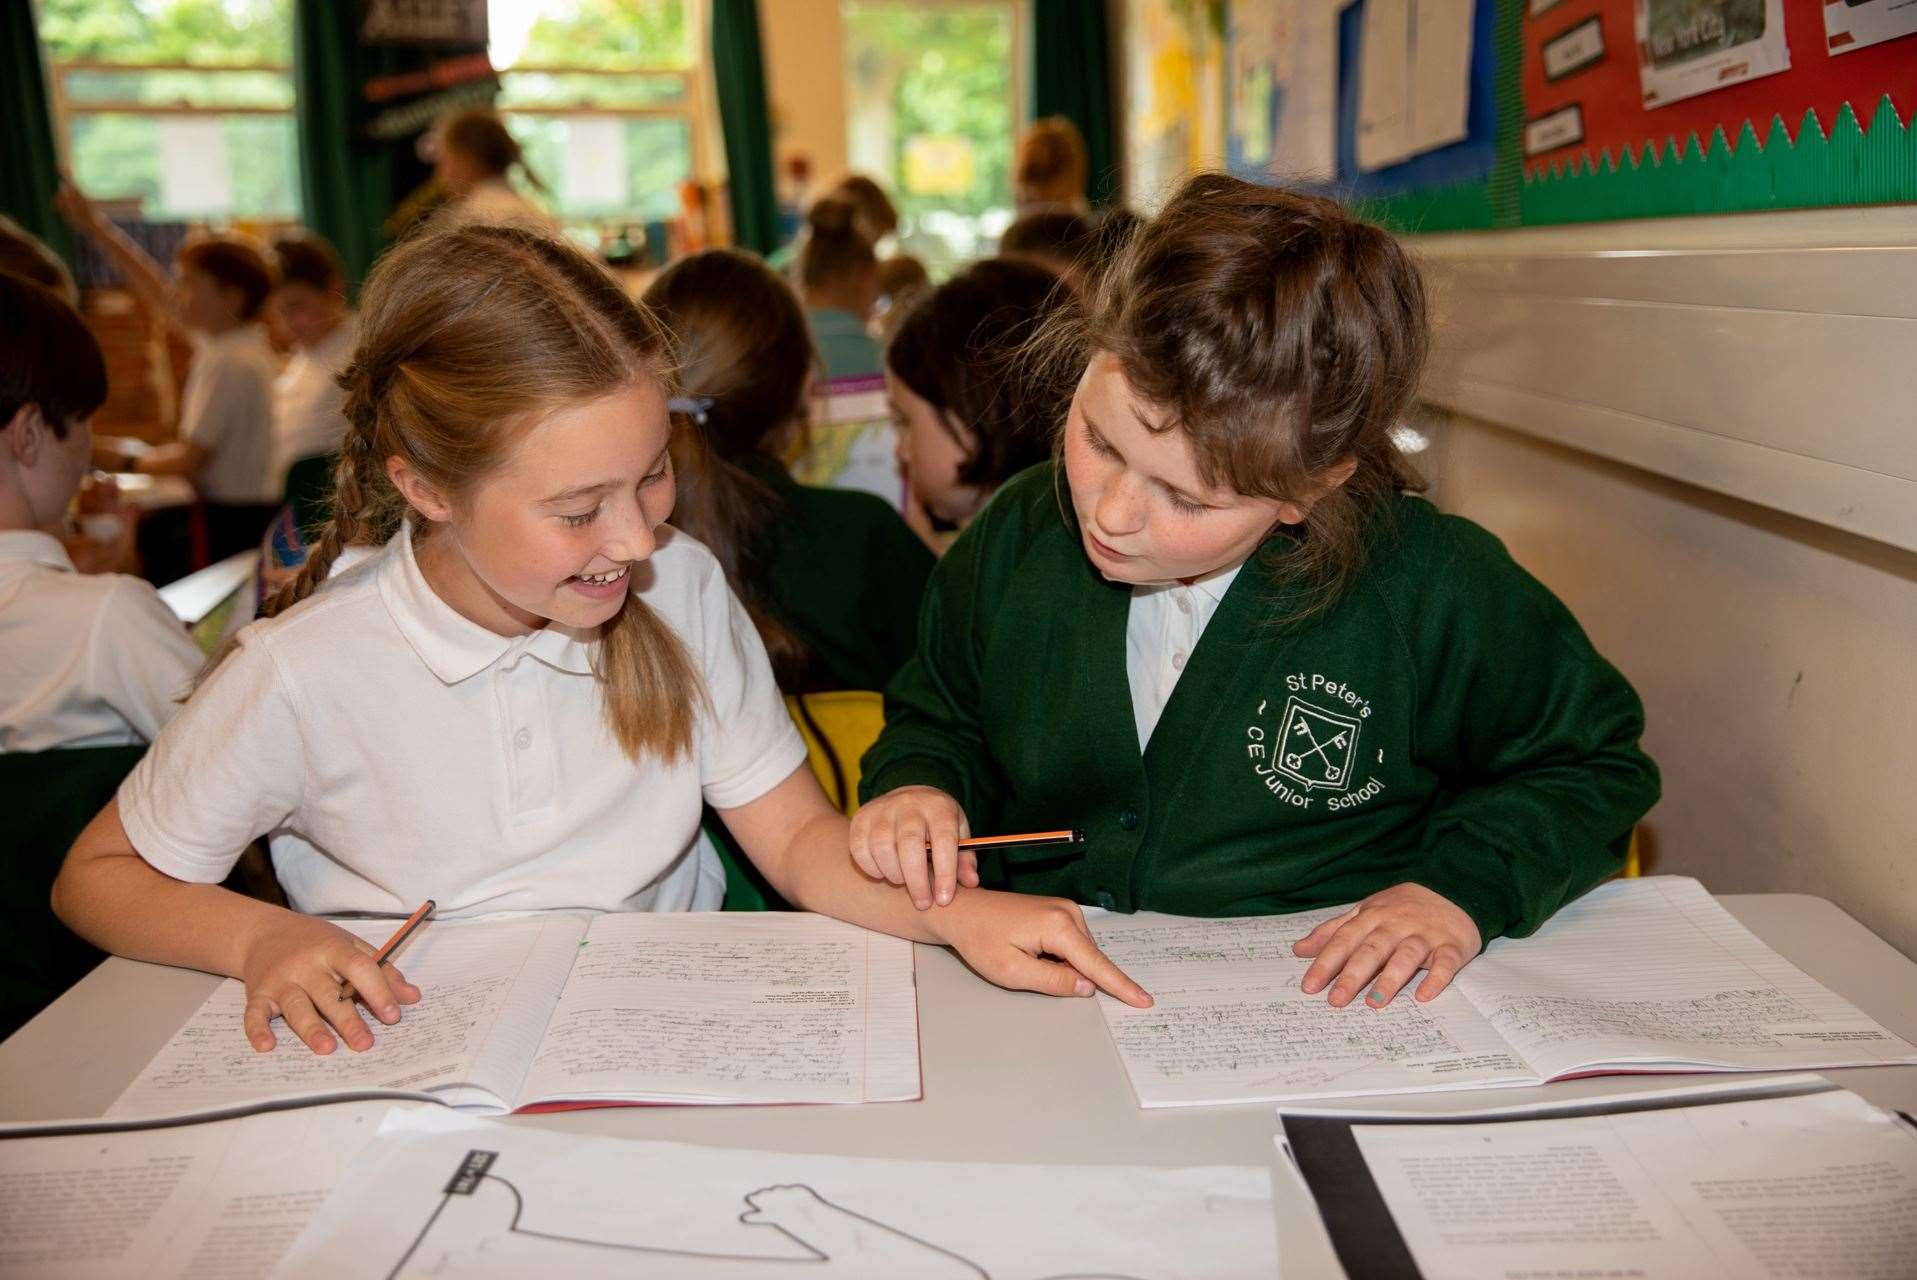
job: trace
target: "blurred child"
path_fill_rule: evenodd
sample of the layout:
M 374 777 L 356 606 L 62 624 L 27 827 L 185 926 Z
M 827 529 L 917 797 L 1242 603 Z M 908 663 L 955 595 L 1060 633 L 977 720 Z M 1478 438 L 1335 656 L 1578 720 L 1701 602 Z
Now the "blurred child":
M 885 350 L 886 389 L 899 437 L 899 457 L 908 484 L 907 521 L 937 551 L 950 542 L 940 530 L 965 526 L 1002 482 L 1048 457 L 1071 398 L 1073 378 L 1055 363 L 1026 359 L 1026 346 L 1057 314 L 1078 304 L 1056 275 L 1034 263 L 996 259 L 977 263 L 934 289 L 908 313 Z
M 205 237 L 189 241 L 178 253 L 172 280 L 133 239 L 103 216 L 78 190 L 67 186 L 59 197 L 59 207 L 77 229 L 95 240 L 148 310 L 191 338 L 194 352 L 182 395 L 176 441 L 154 447 L 136 439 L 103 439 L 95 443 L 104 464 L 146 474 L 183 476 L 192 482 L 204 505 L 210 554 L 217 559 L 254 546 L 277 510 L 282 476 L 275 474 L 272 435 L 273 385 L 281 370 L 259 320 L 274 281 L 269 264 L 251 244 L 234 237 Z
M 520 193 L 511 182 L 515 169 L 537 192 L 548 193 L 548 187 L 526 162 L 522 149 L 497 113 L 487 108 L 473 108 L 452 114 L 438 123 L 433 136 L 436 183 L 451 197 L 450 215 L 464 221 L 526 225 L 549 233 L 558 229 L 551 216 Z
M 674 454 L 680 487 L 674 522 L 713 549 L 762 635 L 782 690 L 882 689 L 913 650 L 919 601 L 933 558 L 888 503 L 868 493 L 798 485 L 781 461 L 804 422 L 815 356 L 800 307 L 785 281 L 755 257 L 733 250 L 710 250 L 675 261 L 652 283 L 644 298 L 676 341 L 682 390 Z
M 1001 235 L 999 250 L 1001 257 L 1031 260 L 1049 269 L 1077 290 L 1082 291 L 1088 277 L 1086 258 L 1096 249 L 1097 237 L 1092 222 L 1078 213 L 1055 209 L 1022 214 Z
M 830 195 L 817 200 L 808 211 L 806 229 L 798 247 L 795 273 L 815 346 L 830 380 L 876 376 L 881 368 L 879 348 L 868 332 L 868 323 L 880 290 L 877 260 L 870 242 L 857 224 L 858 209 L 850 199 Z
M 0 271 L 0 753 L 133 744 L 151 740 L 175 711 L 203 657 L 151 586 L 135 577 L 79 573 L 64 544 L 71 503 L 90 464 L 90 417 L 107 396 L 106 372 L 100 347 L 72 309 L 54 293 L 28 280 Z

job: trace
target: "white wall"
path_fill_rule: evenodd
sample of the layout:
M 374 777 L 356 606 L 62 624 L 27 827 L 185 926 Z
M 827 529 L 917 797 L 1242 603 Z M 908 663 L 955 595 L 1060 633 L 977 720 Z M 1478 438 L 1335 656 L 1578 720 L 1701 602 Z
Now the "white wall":
M 1846 530 L 1838 511 L 1810 519 L 1603 457 L 1625 436 L 1582 407 L 1547 400 L 1505 401 L 1494 424 L 1455 405 L 1429 456 L 1439 502 L 1488 526 L 1575 611 L 1598 645 L 1638 687 L 1648 711 L 1647 747 L 1664 771 L 1664 797 L 1645 824 L 1653 870 L 1695 875 L 1718 892 L 1800 891 L 1828 897 L 1905 952 L 1917 956 L 1917 553 Z M 1786 249 L 1861 247 L 1901 228 L 1908 244 L 1917 216 L 1908 209 L 1718 219 L 1515 233 L 1512 253 L 1599 259 L 1620 249 L 1750 247 L 1771 242 Z M 1816 467 L 1842 424 L 1895 411 L 1906 449 L 1917 436 L 1917 402 L 1904 385 L 1917 362 L 1917 321 L 1878 314 L 1874 337 L 1908 344 L 1905 369 L 1829 380 L 1830 396 L 1817 413 L 1780 418 L 1775 394 L 1733 410 L 1741 421 L 1789 427 L 1807 467 Z M 1695 362 L 1692 338 L 1630 347 L 1630 359 L 1601 370 L 1627 399 L 1675 368 L 1723 368 Z M 1815 299 L 1827 273 L 1729 307 L 1736 325 L 1763 311 L 1843 315 L 1842 299 Z M 1697 306 L 1696 343 L 1707 347 L 1726 332 L 1708 307 Z M 1443 397 L 1473 356 L 1454 353 L 1433 379 Z M 1708 449 L 1712 428 L 1674 413 L 1663 426 L 1696 434 Z M 1681 454 L 1650 453 L 1645 465 L 1682 473 Z M 1474 237 L 1473 257 L 1496 251 L 1495 237 Z M 1484 300 L 1453 295 L 1448 310 L 1477 309 Z M 1733 402 L 1748 387 L 1728 379 L 1721 392 Z M 1449 237 L 1428 237 L 1420 248 L 1444 252 Z M 1604 348 L 1594 343 L 1575 353 L 1600 360 Z M 1618 305 L 1612 298 L 1583 298 L 1593 309 Z M 1825 382 L 1828 369 L 1802 374 Z

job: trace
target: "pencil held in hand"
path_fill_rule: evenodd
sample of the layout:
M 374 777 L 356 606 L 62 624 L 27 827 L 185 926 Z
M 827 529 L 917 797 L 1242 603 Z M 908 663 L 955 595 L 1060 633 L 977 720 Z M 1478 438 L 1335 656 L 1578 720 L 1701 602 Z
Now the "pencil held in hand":
M 389 958 L 424 921 L 436 906 L 436 901 L 429 899 L 424 902 L 400 927 L 377 952 L 373 958 L 375 965 L 384 965 Z M 340 989 L 340 1000 L 349 1002 L 355 998 L 356 992 L 350 983 L 342 983 Z

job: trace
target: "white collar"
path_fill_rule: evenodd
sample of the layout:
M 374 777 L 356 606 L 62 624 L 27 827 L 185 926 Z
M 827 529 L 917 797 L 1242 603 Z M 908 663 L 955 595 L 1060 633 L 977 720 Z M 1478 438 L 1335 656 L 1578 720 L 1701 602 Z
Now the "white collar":
M 42 531 L 28 529 L 0 531 L 0 562 L 25 562 L 65 572 L 76 572 L 75 567 L 60 539 Z
M 413 526 L 408 519 L 387 546 L 378 579 L 378 591 L 396 625 L 423 662 L 446 684 L 456 684 L 504 660 L 510 665 L 522 655 L 530 655 L 559 670 L 579 674 L 592 674 L 591 638 L 557 624 L 520 636 L 502 636 L 461 615 L 436 594 L 420 572 L 413 548 Z
M 1235 564 L 1218 569 L 1195 579 L 1189 584 L 1189 588 L 1206 596 L 1215 606 L 1221 602 L 1246 562 L 1241 561 Z M 1180 581 L 1167 582 L 1140 586 L 1134 589 L 1136 594 L 1145 595 L 1171 591 L 1188 585 Z

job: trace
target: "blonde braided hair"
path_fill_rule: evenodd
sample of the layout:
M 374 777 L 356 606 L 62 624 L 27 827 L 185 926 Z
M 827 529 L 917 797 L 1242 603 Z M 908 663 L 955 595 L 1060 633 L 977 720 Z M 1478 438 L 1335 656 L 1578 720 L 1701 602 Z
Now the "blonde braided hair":
M 557 409 L 649 380 L 669 396 L 674 389 L 671 340 L 655 319 L 596 264 L 570 245 L 520 227 L 457 224 L 407 240 L 383 256 L 361 295 L 359 347 L 340 378 L 348 427 L 336 468 L 333 513 L 299 572 L 263 605 L 262 616 L 276 616 L 313 594 L 347 546 L 381 546 L 401 530 L 408 506 L 385 472 L 386 460 L 396 456 L 439 490 L 455 497 L 468 492 L 507 457 L 527 428 Z M 608 726 L 626 754 L 636 760 L 650 751 L 671 762 L 690 750 L 699 707 L 710 704 L 703 678 L 678 636 L 633 592 L 620 612 L 602 626 L 593 665 L 604 692 Z

